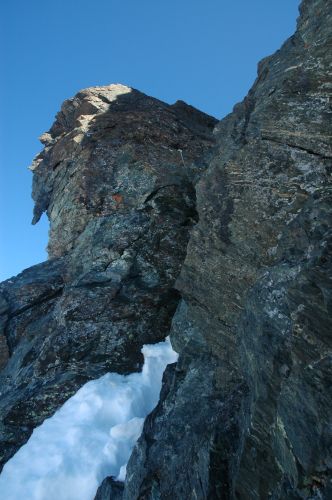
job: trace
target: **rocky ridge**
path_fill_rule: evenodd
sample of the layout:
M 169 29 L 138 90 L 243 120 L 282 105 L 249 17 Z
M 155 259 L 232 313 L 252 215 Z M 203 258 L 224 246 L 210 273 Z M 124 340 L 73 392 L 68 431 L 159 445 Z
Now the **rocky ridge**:
M 173 288 L 184 259 L 191 226 L 197 221 L 194 184 L 207 162 L 206 154 L 214 142 L 212 132 L 216 120 L 181 102 L 170 106 L 123 85 L 86 89 L 64 103 L 51 130 L 40 138 L 45 147 L 32 163 L 34 208 L 34 223 L 46 209 L 50 220 L 49 261 L 28 269 L 15 278 L 0 284 L 1 316 L 0 352 L 3 369 L 0 376 L 1 393 L 0 406 L 0 453 L 2 465 L 28 439 L 34 427 L 48 417 L 83 384 L 110 371 L 126 374 L 140 369 L 143 363 L 142 344 L 159 342 L 168 335 L 172 317 L 179 300 L 179 293 Z
M 303 0 L 296 32 L 275 54 L 259 63 L 257 80 L 246 98 L 220 123 L 180 101 L 171 107 L 123 85 L 86 89 L 64 104 L 51 130 L 41 138 L 46 147 L 33 163 L 35 212 L 34 223 L 46 209 L 51 223 L 49 249 L 51 259 L 1 284 L 0 360 L 3 364 L 0 406 L 3 422 L 0 433 L 5 462 L 26 439 L 34 428 L 87 380 L 112 370 L 124 374 L 141 368 L 140 345 L 161 340 L 170 332 L 173 346 L 179 353 L 179 362 L 166 368 L 159 404 L 148 418 L 129 462 L 124 486 L 108 478 L 97 492 L 97 499 L 121 498 L 126 499 L 327 499 L 331 497 L 331 308 L 331 113 L 329 102 L 331 91 L 331 0 Z
M 259 63 L 257 80 L 246 98 L 215 129 L 218 148 L 196 189 L 199 222 L 192 230 L 185 261 L 176 285 L 183 297 L 172 322 L 171 339 L 180 356 L 177 366 L 167 369 L 159 407 L 147 418 L 143 433 L 129 463 L 124 498 L 169 498 L 250 499 L 331 498 L 331 481 L 331 226 L 331 72 L 331 2 L 306 0 L 301 5 L 297 31 L 276 53 Z

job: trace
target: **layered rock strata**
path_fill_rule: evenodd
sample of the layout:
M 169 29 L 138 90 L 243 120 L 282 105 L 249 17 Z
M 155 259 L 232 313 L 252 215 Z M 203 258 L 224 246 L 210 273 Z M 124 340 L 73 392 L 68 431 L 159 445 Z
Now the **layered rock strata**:
M 331 422 L 332 410 L 331 333 L 332 329 L 331 276 L 331 213 L 331 111 L 329 101 L 331 94 L 331 1 L 305 0 L 301 5 L 297 31 L 276 53 L 259 64 L 257 80 L 247 96 L 215 129 L 218 149 L 197 187 L 197 207 L 199 221 L 192 231 L 185 261 L 176 284 L 182 298 L 172 323 L 171 340 L 180 357 L 177 365 L 167 369 L 159 405 L 147 419 L 143 433 L 128 465 L 124 499 L 275 499 L 332 498 L 331 472 L 332 460 Z
M 33 429 L 49 416 L 87 380 L 96 378 L 109 371 L 125 374 L 140 370 L 144 359 L 140 351 L 143 344 L 161 341 L 168 335 L 172 317 L 179 301 L 179 294 L 174 288 L 186 251 L 190 229 L 197 220 L 194 184 L 206 166 L 206 154 L 213 144 L 212 130 L 217 121 L 180 101 L 170 106 L 123 85 L 86 89 L 65 102 L 50 131 L 40 138 L 46 146 L 33 162 L 33 196 L 35 200 L 34 223 L 46 209 L 50 220 L 49 261 L 33 267 L 0 285 L 1 328 L 0 359 L 4 366 L 1 374 L 0 423 L 0 449 L 2 464 L 27 440 Z
M 166 369 L 159 404 L 146 420 L 142 434 L 129 461 L 125 485 L 106 478 L 96 498 L 151 499 L 328 499 L 332 497 L 331 474 L 332 454 L 331 427 L 331 247 L 331 111 L 329 105 L 331 90 L 331 0 L 302 0 L 297 31 L 277 52 L 259 63 L 257 80 L 246 98 L 211 133 L 215 120 L 180 102 L 171 107 L 122 85 L 84 90 L 64 104 L 50 132 L 41 137 L 46 147 L 34 162 L 35 223 L 45 209 L 51 222 L 48 262 L 32 268 L 1 285 L 0 360 L 2 364 L 1 435 L 4 462 L 28 437 L 35 426 L 48 416 L 84 382 L 108 371 L 128 372 L 141 369 L 141 344 L 160 341 L 171 331 L 171 342 L 180 355 L 178 363 Z

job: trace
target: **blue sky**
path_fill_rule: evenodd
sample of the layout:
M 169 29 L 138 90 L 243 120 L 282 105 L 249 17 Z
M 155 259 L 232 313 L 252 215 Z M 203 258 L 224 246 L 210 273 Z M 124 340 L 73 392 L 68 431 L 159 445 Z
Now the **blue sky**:
M 93 0 L 29 0 L 2 0 L 0 8 L 0 45 L 2 65 L 0 80 L 0 280 L 5 279 L 32 265 L 45 260 L 48 224 L 45 215 L 38 225 L 32 226 L 31 174 L 27 169 L 33 157 L 42 148 L 37 137 L 49 129 L 63 100 L 88 86 L 123 83 L 170 103 L 182 99 L 198 108 L 219 118 L 230 112 L 234 104 L 244 97 L 254 80 L 258 61 L 278 49 L 283 41 L 294 32 L 299 0 Z

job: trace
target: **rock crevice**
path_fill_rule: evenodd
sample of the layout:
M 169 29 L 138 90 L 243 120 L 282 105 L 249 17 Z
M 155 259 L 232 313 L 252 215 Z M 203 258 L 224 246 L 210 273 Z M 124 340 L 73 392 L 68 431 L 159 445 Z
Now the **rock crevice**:
M 160 341 L 169 334 L 180 360 L 166 369 L 159 404 L 146 420 L 142 434 L 129 461 L 124 486 L 108 477 L 97 492 L 97 498 L 150 499 L 327 499 L 331 497 L 331 325 L 331 213 L 331 111 L 329 107 L 331 51 L 331 0 L 302 0 L 296 33 L 275 53 L 258 64 L 258 77 L 245 99 L 220 123 L 180 101 L 170 106 L 121 84 L 83 90 L 64 103 L 50 131 L 40 138 L 46 147 L 33 162 L 35 212 L 34 223 L 45 210 L 50 220 L 49 260 L 0 285 L 0 361 L 4 366 L 1 373 L 0 436 L 3 464 L 28 438 L 33 428 L 54 412 L 80 385 L 109 371 L 126 374 L 142 368 L 141 345 Z
M 178 363 L 183 369 L 173 372 L 172 383 L 166 375 L 160 403 L 146 422 L 142 435 L 129 463 L 124 498 L 251 498 L 328 498 L 331 494 L 330 416 L 332 412 L 330 391 L 331 369 L 331 221 L 330 175 L 331 137 L 328 78 L 331 59 L 331 2 L 303 1 L 297 31 L 278 52 L 260 63 L 256 82 L 245 100 L 234 108 L 233 112 L 216 126 L 217 149 L 197 186 L 197 207 L 199 221 L 191 233 L 186 258 L 176 285 L 182 297 L 172 322 L 171 339 L 180 356 Z M 203 428 L 195 428 L 197 414 Z M 187 390 L 180 392 L 178 387 L 187 385 Z M 200 388 L 201 377 L 206 385 Z
M 180 297 L 174 286 L 184 258 L 190 230 L 196 221 L 196 198 L 194 185 L 207 164 L 207 154 L 214 142 L 212 131 L 216 120 L 180 102 L 170 106 L 123 85 L 111 85 L 81 91 L 72 99 L 65 102 L 50 131 L 40 138 L 46 147 L 33 162 L 33 194 L 35 201 L 35 222 L 46 209 L 50 220 L 49 261 L 29 269 L 0 285 L 0 293 L 5 304 L 6 324 L 1 336 L 4 346 L 0 352 L 4 367 L 1 373 L 0 425 L 1 459 L 3 463 L 26 441 L 34 427 L 50 415 L 85 382 L 98 377 L 109 371 L 125 374 L 141 369 L 143 360 L 141 349 L 143 344 L 161 341 L 168 335 L 171 321 Z

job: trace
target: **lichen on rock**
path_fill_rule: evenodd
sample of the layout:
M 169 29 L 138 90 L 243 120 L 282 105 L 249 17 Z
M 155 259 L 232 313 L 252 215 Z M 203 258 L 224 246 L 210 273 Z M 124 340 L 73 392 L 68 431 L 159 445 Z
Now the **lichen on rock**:
M 1 373 L 2 395 L 0 400 L 2 460 L 6 461 L 39 423 L 88 380 L 110 371 L 126 374 L 142 368 L 141 345 L 162 340 L 170 333 L 172 344 L 179 354 L 179 361 L 166 369 L 159 404 L 147 419 L 129 462 L 124 487 L 107 478 L 96 495 L 99 500 L 109 499 L 111 495 L 125 499 L 327 499 L 332 497 L 331 476 L 331 316 L 331 157 L 331 0 L 302 0 L 296 33 L 275 53 L 259 63 L 257 79 L 245 99 L 224 120 L 217 121 L 180 101 L 170 106 L 121 84 L 87 89 L 65 102 L 50 131 L 40 137 L 45 147 L 33 162 L 35 212 L 34 223 L 45 210 L 50 220 L 49 260 L 0 285 L 0 362 L 6 364 Z
M 2 464 L 27 440 L 33 429 L 49 416 L 84 383 L 110 371 L 125 374 L 141 369 L 143 358 L 140 350 L 144 344 L 159 342 L 168 335 L 172 317 L 179 300 L 179 293 L 173 288 L 184 259 L 190 230 L 197 220 L 194 184 L 207 164 L 206 154 L 214 145 L 213 130 L 216 120 L 181 102 L 171 106 L 123 85 L 85 89 L 64 103 L 50 131 L 41 138 L 45 147 L 33 162 L 33 196 L 35 200 L 35 223 L 45 209 L 50 220 L 49 261 L 33 267 L 0 285 L 2 332 L 0 358 L 5 366 L 1 372 L 0 425 L 1 460 Z
M 150 498 L 248 499 L 331 498 L 331 486 L 331 311 L 331 157 L 330 67 L 331 61 L 331 1 L 305 1 L 301 5 L 297 31 L 276 53 L 259 64 L 256 82 L 246 98 L 215 129 L 217 148 L 207 170 L 197 185 L 197 208 L 199 221 L 192 231 L 185 261 L 176 285 L 183 298 L 172 322 L 171 339 L 180 356 L 176 369 L 166 373 L 160 404 L 147 420 L 142 435 L 129 463 L 123 499 Z

